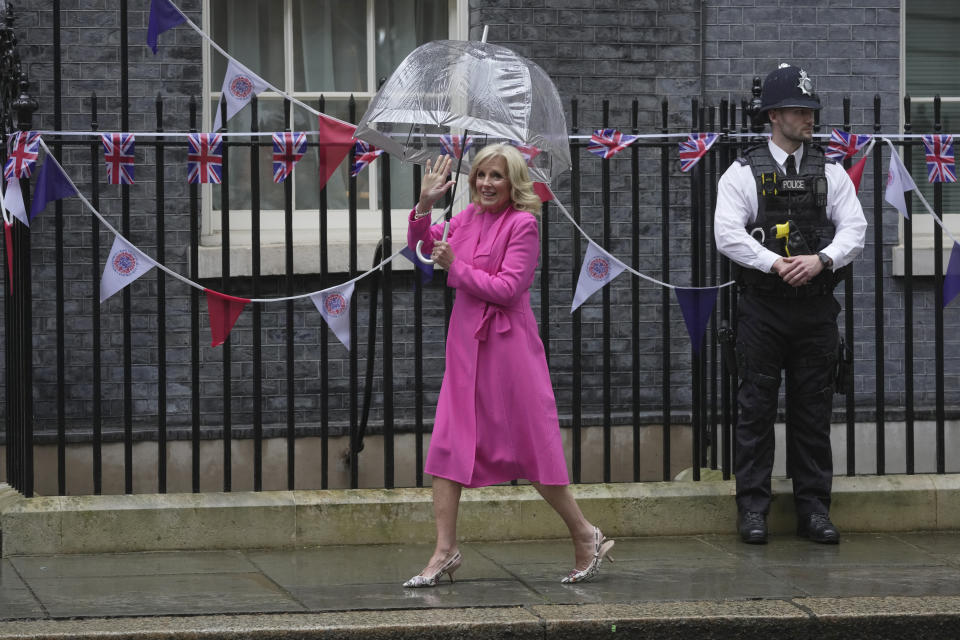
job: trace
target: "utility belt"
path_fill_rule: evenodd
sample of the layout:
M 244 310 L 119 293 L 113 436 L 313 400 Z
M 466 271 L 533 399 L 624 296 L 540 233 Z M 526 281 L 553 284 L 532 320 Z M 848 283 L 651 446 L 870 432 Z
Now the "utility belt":
M 832 295 L 835 286 L 832 281 L 814 282 L 805 285 L 794 287 L 783 282 L 778 276 L 774 276 L 778 282 L 770 285 L 764 283 L 756 284 L 738 283 L 738 292 L 764 297 L 798 299 Z
M 755 269 L 743 268 L 736 264 L 735 277 L 739 292 L 765 297 L 784 298 L 807 298 L 821 296 L 832 295 L 837 282 L 842 279 L 842 270 L 835 272 L 828 270 L 824 270 L 808 284 L 796 287 L 787 284 L 775 273 L 763 273 Z

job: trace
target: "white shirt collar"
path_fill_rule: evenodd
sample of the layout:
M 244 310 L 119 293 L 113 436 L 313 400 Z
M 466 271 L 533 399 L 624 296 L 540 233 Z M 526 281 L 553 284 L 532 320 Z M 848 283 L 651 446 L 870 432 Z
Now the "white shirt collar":
M 768 147 L 773 158 L 780 167 L 781 169 L 785 169 L 788 153 L 782 149 L 771 140 L 773 139 L 768 139 Z M 793 153 L 798 171 L 801 164 L 804 146 L 800 145 L 797 150 Z

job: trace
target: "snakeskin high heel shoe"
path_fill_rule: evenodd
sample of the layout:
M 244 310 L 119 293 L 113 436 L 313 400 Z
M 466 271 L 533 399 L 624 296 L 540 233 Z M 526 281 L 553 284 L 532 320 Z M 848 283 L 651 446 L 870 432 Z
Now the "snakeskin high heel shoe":
M 574 569 L 565 577 L 561 581 L 562 583 L 569 584 L 588 581 L 597 575 L 603 560 L 606 556 L 613 563 L 613 557 L 607 555 L 614 545 L 614 540 L 608 539 L 603 536 L 599 528 L 594 527 L 595 549 L 594 554 L 590 562 L 586 568 L 582 570 Z
M 451 583 L 454 582 L 453 574 L 461 565 L 462 561 L 462 557 L 459 551 L 446 560 L 434 574 L 430 575 L 416 575 L 404 583 L 402 587 L 413 588 L 435 587 L 437 585 L 444 574 L 448 575 Z

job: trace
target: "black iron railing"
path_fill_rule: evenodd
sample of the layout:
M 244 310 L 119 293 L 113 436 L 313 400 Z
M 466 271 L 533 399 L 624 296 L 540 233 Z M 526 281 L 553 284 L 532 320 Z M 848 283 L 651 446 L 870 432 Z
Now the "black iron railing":
M 134 445 L 144 440 L 157 442 L 155 491 L 168 492 L 169 447 L 175 439 L 190 441 L 191 491 L 202 490 L 202 443 L 215 442 L 221 449 L 220 489 L 232 491 L 235 473 L 252 476 L 254 490 L 264 489 L 266 439 L 285 439 L 284 486 L 298 488 L 297 469 L 315 462 L 297 458 L 297 441 L 318 436 L 321 444 L 319 489 L 329 487 L 332 437 L 348 435 L 349 486 L 359 486 L 365 430 L 383 439 L 383 487 L 396 485 L 396 441 L 412 432 L 418 487 L 439 376 L 434 366 L 442 352 L 443 328 L 453 303 L 441 272 L 425 287 L 416 272 L 394 272 L 389 264 L 358 287 L 351 310 L 351 349 L 330 343 L 326 324 L 317 320 L 309 358 L 318 364 L 315 378 L 297 371 L 302 314 L 290 300 L 279 310 L 252 304 L 250 321 L 215 351 L 203 345 L 203 305 L 197 289 L 186 293 L 157 269 L 148 294 L 135 305 L 125 287 L 120 312 L 104 313 L 97 295 L 103 266 L 100 222 L 78 227 L 58 201 L 52 219 L 35 228 L 48 250 L 32 252 L 28 228 L 15 223 L 13 281 L 4 268 L 5 479 L 26 495 L 34 493 L 34 476 L 54 469 L 33 470 L 35 443 L 57 447 L 57 491 L 68 494 L 67 448 L 90 448 L 93 493 L 102 493 L 105 443 L 123 443 L 123 491 L 134 492 Z M 697 479 L 701 467 L 717 468 L 730 477 L 736 382 L 729 373 L 716 336 L 722 321 L 732 325 L 737 292 L 723 288 L 703 349 L 692 354 L 668 289 L 652 290 L 633 277 L 628 286 L 610 286 L 570 315 L 568 294 L 576 287 L 585 239 L 548 203 L 541 223 L 541 267 L 535 301 L 565 427 L 570 429 L 573 482 L 583 481 L 584 434 L 593 427 L 601 429 L 601 479 L 614 478 L 615 426 L 630 426 L 630 477 L 641 480 L 642 427 L 659 430 L 659 479 L 670 480 L 675 449 L 671 429 L 679 424 L 691 430 L 688 463 Z M 572 170 L 554 188 L 578 225 L 583 223 L 597 241 L 639 270 L 681 286 L 714 286 L 730 280 L 730 264 L 716 252 L 711 223 L 718 177 L 750 140 L 748 104 L 690 105 L 691 130 L 721 132 L 723 137 L 688 176 L 677 171 L 668 102 L 662 102 L 660 128 L 614 161 L 586 155 L 582 133 L 610 125 L 639 134 L 637 101 L 633 101 L 631 123 L 611 123 L 606 102 L 601 123 L 581 123 L 575 100 L 570 104 Z M 876 359 L 873 372 L 857 367 L 860 380 L 834 417 L 846 422 L 846 474 L 857 474 L 857 423 L 875 423 L 876 473 L 884 473 L 891 454 L 885 437 L 888 420 L 904 421 L 906 472 L 915 472 L 916 420 L 933 420 L 935 470 L 946 472 L 945 429 L 948 409 L 960 405 L 958 390 L 945 388 L 942 236 L 934 233 L 934 277 L 920 280 L 913 275 L 911 221 L 903 221 L 904 277 L 893 281 L 887 272 L 890 218 L 883 210 L 883 145 L 876 145 L 872 186 L 861 191 L 873 239 L 842 287 L 844 337 L 859 355 Z M 68 170 L 88 173 L 81 183 L 94 207 L 112 206 L 122 233 L 148 243 L 157 261 L 178 263 L 192 280 L 199 280 L 203 200 L 196 184 L 171 195 L 166 165 L 187 146 L 180 136 L 137 139 L 153 162 L 153 173 L 107 202 L 100 192 L 100 141 L 52 134 L 44 137 Z M 223 178 L 242 151 L 250 161 L 251 276 L 231 276 L 231 191 L 227 182 L 219 192 L 221 276 L 203 282 L 226 293 L 255 297 L 286 296 L 329 287 L 361 274 L 370 258 L 359 249 L 357 180 L 348 179 L 347 271 L 332 273 L 328 261 L 332 239 L 326 189 L 319 190 L 319 274 L 298 274 L 294 263 L 293 196 L 289 180 L 283 188 L 284 267 L 282 276 L 262 275 L 260 157 L 270 140 L 260 137 L 256 98 L 248 113 L 251 136 L 225 138 Z M 30 129 L 36 104 L 25 94 L 29 86 L 15 59 L 10 9 L 0 33 L 4 132 Z M 887 367 L 885 318 L 902 310 L 904 391 L 891 394 Z M 381 255 L 389 255 L 404 242 L 391 237 L 391 159 L 380 158 L 380 179 Z M 89 324 L 89 343 L 72 345 L 65 325 L 80 318 Z M 55 272 L 53 292 L 37 296 L 30 277 L 35 270 L 48 280 L 51 267 Z M 156 98 L 153 131 L 164 133 L 170 101 Z M 935 330 L 918 354 L 913 328 L 931 319 Z M 52 300 L 54 323 L 35 324 L 31 310 Z M 101 98 L 90 96 L 90 131 L 101 130 Z M 233 459 L 234 447 L 252 442 L 251 464 Z M 53 339 L 55 359 L 36 355 L 33 344 Z M 71 363 L 81 350 L 89 362 L 82 381 Z M 55 129 L 61 129 L 62 97 L 52 96 Z M 152 185 L 154 212 L 144 208 L 149 199 L 130 191 Z M 128 99 L 124 93 L 118 124 L 129 130 Z M 199 130 L 197 102 L 190 100 L 189 130 Z M 942 184 L 934 185 L 933 208 L 943 211 Z M 874 131 L 882 134 L 879 97 L 874 106 Z M 906 99 L 904 132 L 912 132 L 910 99 Z M 850 101 L 845 99 L 843 129 L 850 130 Z M 414 194 L 419 191 L 419 168 L 409 172 Z M 905 152 L 921 142 L 907 137 L 898 143 Z M 933 130 L 942 129 L 936 101 Z M 856 284 L 870 279 L 874 288 L 866 292 Z M 348 119 L 358 121 L 352 99 Z M 29 204 L 29 181 L 22 181 Z

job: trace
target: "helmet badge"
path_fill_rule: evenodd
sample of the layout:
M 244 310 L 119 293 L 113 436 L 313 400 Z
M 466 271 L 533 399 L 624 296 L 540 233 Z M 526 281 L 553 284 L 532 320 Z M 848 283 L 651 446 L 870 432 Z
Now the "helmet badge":
M 808 76 L 806 70 L 800 70 L 798 87 L 804 95 L 812 96 L 813 85 L 812 82 Z

